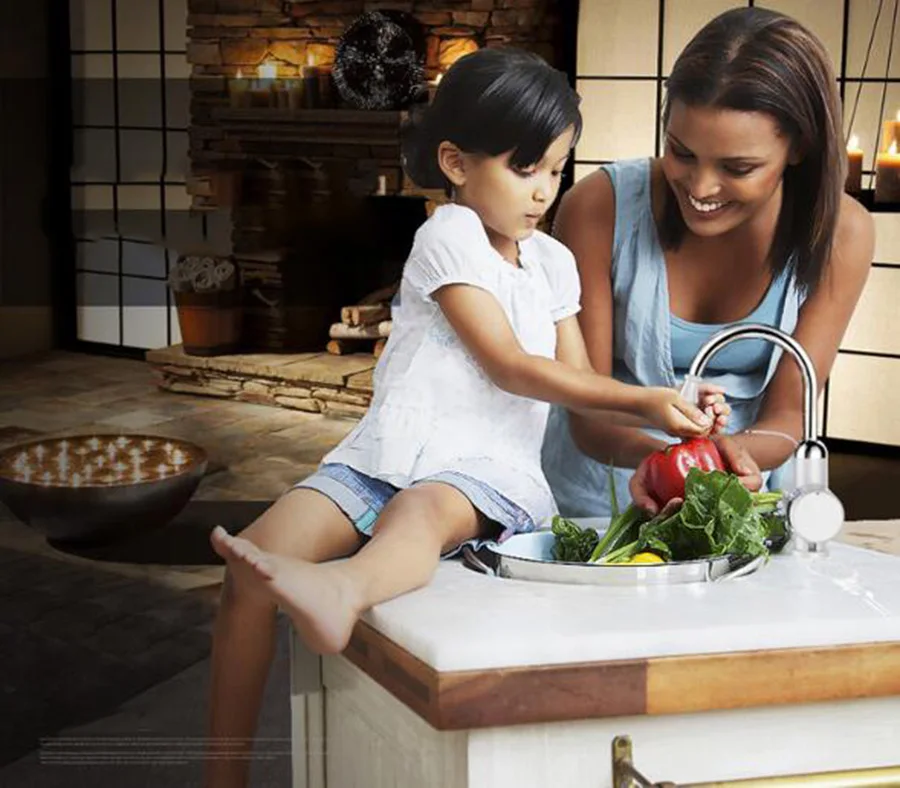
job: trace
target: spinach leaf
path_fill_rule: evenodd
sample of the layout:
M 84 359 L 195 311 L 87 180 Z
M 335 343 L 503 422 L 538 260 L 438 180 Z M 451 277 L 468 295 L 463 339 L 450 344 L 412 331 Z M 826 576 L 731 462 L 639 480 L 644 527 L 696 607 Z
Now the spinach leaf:
M 588 527 L 583 529 L 575 523 L 559 515 L 553 516 L 551 529 L 555 539 L 551 554 L 554 560 L 569 562 L 587 562 L 599 540 L 599 536 L 596 530 Z

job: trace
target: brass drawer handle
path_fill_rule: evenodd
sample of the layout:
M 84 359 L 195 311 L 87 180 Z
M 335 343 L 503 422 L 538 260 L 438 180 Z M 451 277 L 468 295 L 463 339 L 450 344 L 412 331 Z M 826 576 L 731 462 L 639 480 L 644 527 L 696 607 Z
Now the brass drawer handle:
M 632 744 L 629 736 L 616 736 L 612 743 L 612 766 L 613 788 L 789 788 L 795 786 L 804 786 L 808 788 L 898 788 L 900 784 L 900 766 L 766 777 L 676 785 L 671 782 L 652 782 L 634 767 L 632 760 Z

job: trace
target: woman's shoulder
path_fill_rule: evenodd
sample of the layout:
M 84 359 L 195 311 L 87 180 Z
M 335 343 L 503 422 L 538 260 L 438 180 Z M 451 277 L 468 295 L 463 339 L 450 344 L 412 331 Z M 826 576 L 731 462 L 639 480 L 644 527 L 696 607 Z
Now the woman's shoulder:
M 654 160 L 643 158 L 618 161 L 601 167 L 578 181 L 564 195 L 560 205 L 558 221 L 581 234 L 599 235 L 608 236 L 616 226 L 617 212 L 622 214 L 619 219 L 626 224 L 637 218 L 637 212 L 650 205 L 649 193 L 652 189 L 655 169 Z
M 842 194 L 833 244 L 833 259 L 842 263 L 868 268 L 874 256 L 875 225 L 873 217 L 858 201 L 846 194 Z

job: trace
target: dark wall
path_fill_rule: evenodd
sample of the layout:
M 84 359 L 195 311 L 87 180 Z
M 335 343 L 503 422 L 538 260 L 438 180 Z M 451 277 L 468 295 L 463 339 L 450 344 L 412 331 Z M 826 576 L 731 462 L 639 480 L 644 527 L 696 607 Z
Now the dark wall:
M 53 344 L 53 323 L 50 244 L 44 228 L 50 179 L 50 104 L 48 10 L 50 0 L 31 0 L 27 3 L 0 2 L 0 358 L 48 348 Z

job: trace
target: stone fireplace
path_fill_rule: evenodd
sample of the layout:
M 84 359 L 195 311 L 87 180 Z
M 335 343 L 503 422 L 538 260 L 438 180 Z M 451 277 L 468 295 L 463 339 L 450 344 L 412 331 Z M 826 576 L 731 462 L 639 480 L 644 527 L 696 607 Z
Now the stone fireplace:
M 390 313 L 383 302 L 360 306 L 372 292 L 389 293 L 398 280 L 415 231 L 444 195 L 420 190 L 402 176 L 398 135 L 404 116 L 403 108 L 373 110 L 346 106 L 330 75 L 340 37 L 367 11 L 402 14 L 421 45 L 423 101 L 438 77 L 456 58 L 477 47 L 516 46 L 535 51 L 557 67 L 573 73 L 575 1 L 564 0 L 189 0 L 188 58 L 192 62 L 189 190 L 194 211 L 222 214 L 230 227 L 230 248 L 215 252 L 232 255 L 243 281 L 243 351 L 232 356 L 189 356 L 178 346 L 149 351 L 147 357 L 163 389 L 356 419 L 366 411 L 372 395 L 372 374 Z M 378 324 L 361 324 L 362 311 L 380 316 Z M 360 328 L 371 339 L 353 338 Z
M 229 214 L 232 253 L 244 284 L 244 330 L 246 351 L 322 351 L 327 343 L 329 324 L 340 318 L 340 308 L 398 280 L 414 232 L 440 195 L 420 191 L 402 176 L 398 137 L 404 109 L 378 110 L 355 108 L 342 99 L 331 77 L 336 48 L 343 33 L 366 11 L 380 11 L 406 21 L 414 33 L 426 83 L 433 83 L 457 57 L 479 47 L 513 45 L 535 51 L 560 68 L 563 48 L 563 0 L 189 0 L 188 60 L 192 63 L 189 190 L 194 210 Z M 267 86 L 280 88 L 278 95 L 266 94 Z

